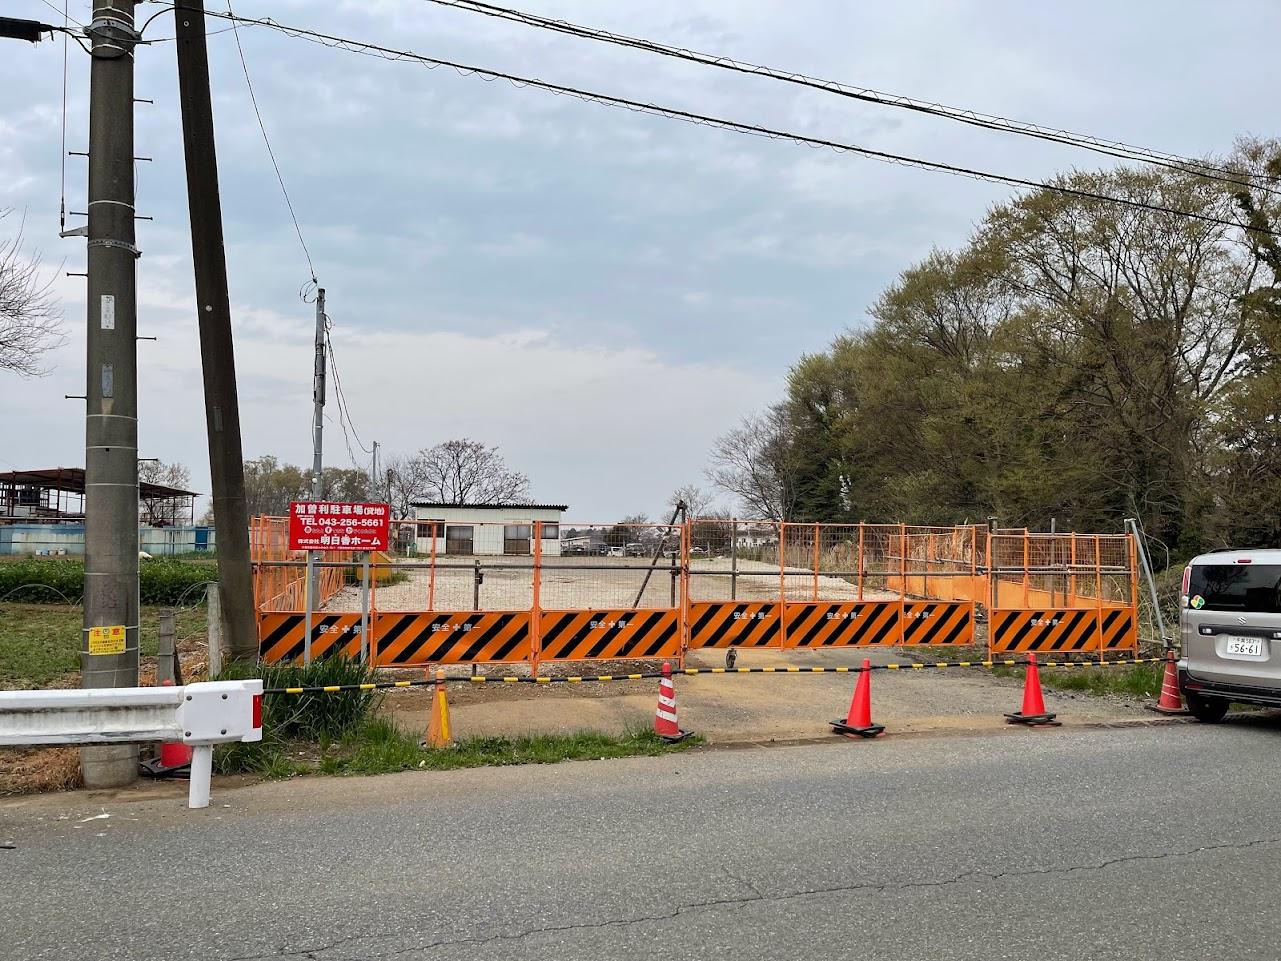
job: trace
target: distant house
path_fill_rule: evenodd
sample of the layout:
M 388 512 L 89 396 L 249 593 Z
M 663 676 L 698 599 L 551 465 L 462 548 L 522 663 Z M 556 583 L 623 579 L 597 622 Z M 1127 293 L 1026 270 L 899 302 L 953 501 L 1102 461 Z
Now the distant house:
M 535 551 L 535 522 L 541 522 L 541 553 L 550 556 L 561 555 L 560 522 L 567 505 L 527 504 L 485 504 L 463 505 L 416 501 L 413 505 L 415 524 L 413 543 L 416 553 L 467 556 L 530 555 Z

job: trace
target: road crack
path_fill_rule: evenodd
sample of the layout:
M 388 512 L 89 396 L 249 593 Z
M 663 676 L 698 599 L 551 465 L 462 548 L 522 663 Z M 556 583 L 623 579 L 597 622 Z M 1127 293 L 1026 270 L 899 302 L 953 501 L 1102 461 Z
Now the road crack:
M 739 908 L 756 903 L 781 903 L 804 898 L 865 893 L 881 893 L 945 887 L 982 879 L 989 881 L 1101 871 L 1119 865 L 1191 857 L 1226 850 L 1240 851 L 1260 846 L 1281 843 L 1281 837 L 1192 847 L 1185 850 L 1121 856 L 1096 862 L 997 872 L 974 870 L 935 880 L 867 882 L 816 887 L 774 894 L 763 893 L 754 883 L 721 866 L 722 875 L 750 891 L 739 897 L 727 897 L 680 904 L 667 911 L 606 920 L 539 927 L 472 937 L 438 939 L 378 954 L 362 955 L 362 961 L 379 961 L 410 953 L 470 946 L 482 946 L 504 941 L 518 941 L 529 937 L 614 928 L 672 920 L 688 913 L 733 906 Z M 390 936 L 352 936 L 321 946 L 231 958 L 226 961 L 261 961 L 280 958 L 299 958 L 323 961 L 318 956 L 355 940 L 385 940 Z

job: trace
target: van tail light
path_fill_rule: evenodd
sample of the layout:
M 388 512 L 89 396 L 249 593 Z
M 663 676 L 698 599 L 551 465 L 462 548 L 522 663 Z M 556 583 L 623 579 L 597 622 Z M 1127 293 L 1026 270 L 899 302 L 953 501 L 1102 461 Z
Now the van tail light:
M 1182 587 L 1182 594 L 1186 596 L 1189 592 L 1190 588 L 1191 566 L 1189 565 L 1183 570 Z

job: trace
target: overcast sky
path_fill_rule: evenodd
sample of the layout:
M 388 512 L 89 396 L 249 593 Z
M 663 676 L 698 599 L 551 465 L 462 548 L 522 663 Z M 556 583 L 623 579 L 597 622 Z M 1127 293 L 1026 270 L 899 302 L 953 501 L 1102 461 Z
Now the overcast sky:
M 957 246 L 1005 188 L 785 143 L 725 133 L 461 75 L 329 50 L 263 28 L 240 30 L 265 122 L 328 300 L 340 373 L 360 442 L 404 452 L 463 435 L 500 446 L 510 465 L 529 474 L 536 499 L 570 504 L 570 517 L 604 522 L 638 510 L 657 516 L 672 488 L 701 478 L 712 439 L 781 394 L 788 366 L 844 329 L 860 327 L 879 291 L 933 246 Z M 1238 134 L 1277 134 L 1275 42 L 1281 30 L 1281 5 L 1274 2 L 863 2 L 859 0 L 650 0 L 646 3 L 521 0 L 530 11 L 826 78 L 1194 155 L 1227 149 Z M 235 0 L 235 12 L 641 100 L 1030 178 L 1108 159 L 484 18 L 417 0 Z M 309 275 L 253 115 L 231 32 L 209 37 L 245 451 L 308 464 L 313 315 L 297 294 Z M 140 333 L 160 340 L 139 343 L 141 456 L 187 463 L 201 492 L 208 479 L 173 43 L 157 43 L 137 53 L 138 120 L 139 188 L 139 246 Z M 27 246 L 42 251 L 47 269 L 83 270 L 85 241 L 58 239 L 62 44 L 0 41 L 0 206 L 17 209 L 0 227 L 7 235 L 25 213 Z M 83 465 L 83 403 L 62 396 L 83 393 L 84 281 L 59 279 L 69 338 L 48 377 L 26 381 L 1 373 L 0 459 L 9 469 Z M 72 45 L 67 108 L 67 149 L 85 149 L 89 59 Z M 352 466 L 330 395 L 326 463 Z M 68 209 L 85 210 L 85 163 L 67 158 Z M 3 0 L 6 15 L 55 20 L 41 0 Z M 172 38 L 172 16 L 164 13 L 146 35 Z M 86 22 L 90 3 L 72 0 L 71 16 Z M 163 8 L 143 3 L 140 20 Z

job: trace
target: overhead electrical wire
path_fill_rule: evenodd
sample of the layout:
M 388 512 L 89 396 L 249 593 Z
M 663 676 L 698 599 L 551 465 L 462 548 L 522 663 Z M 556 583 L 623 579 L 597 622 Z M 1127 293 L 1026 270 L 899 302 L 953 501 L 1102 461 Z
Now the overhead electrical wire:
M 312 284 L 318 283 L 315 268 L 273 149 L 259 108 L 240 37 L 238 26 L 238 18 L 235 17 L 230 0 L 227 0 L 228 12 L 231 16 L 231 26 L 248 92 L 262 137 L 296 233 L 307 263 Z
M 771 79 L 873 104 L 904 109 L 986 129 L 1054 142 L 1122 159 L 1145 162 L 1192 175 L 1237 184 L 1245 177 L 1256 176 L 1201 160 L 1118 141 L 955 107 L 824 79 L 622 34 L 474 0 L 425 0 L 436 5 L 576 37 L 643 51 L 719 69 Z M 1277 182 L 1278 178 L 1257 174 L 1268 181 Z
M 854 154 L 886 162 L 1021 188 L 1045 191 L 1159 213 L 1164 213 L 1235 229 L 1254 229 L 1232 220 L 1144 201 L 1114 196 L 1090 190 L 933 161 L 770 127 L 730 120 L 657 104 L 643 102 L 452 61 L 283 24 L 270 18 L 247 18 L 211 11 L 208 15 L 269 28 L 291 37 L 350 52 L 392 61 L 417 62 L 430 68 L 443 67 L 452 69 L 464 76 L 476 76 L 489 81 L 504 80 L 518 87 L 529 87 L 594 103 L 768 139 L 785 140 L 809 146 Z M 1257 232 L 1280 237 L 1281 232 L 1257 227 Z

